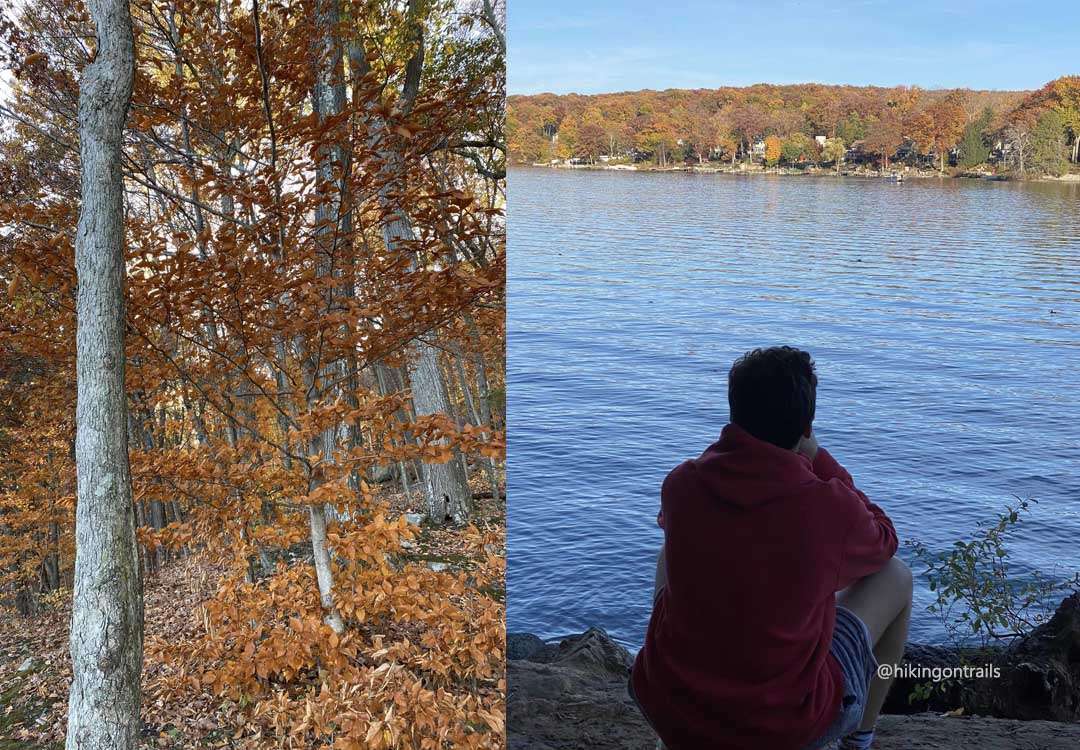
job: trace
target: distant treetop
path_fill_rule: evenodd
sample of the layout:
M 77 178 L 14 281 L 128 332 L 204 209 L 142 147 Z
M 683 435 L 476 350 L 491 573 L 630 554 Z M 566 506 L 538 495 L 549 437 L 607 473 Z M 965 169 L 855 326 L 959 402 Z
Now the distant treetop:
M 661 165 L 678 160 L 734 160 L 739 156 L 772 164 L 817 161 L 824 142 L 840 140 L 848 149 L 854 146 L 885 164 L 901 152 L 931 160 L 943 170 L 966 136 L 967 166 L 976 155 L 975 142 L 1006 144 L 1006 128 L 1021 123 L 1033 130 L 1044 111 L 1058 111 L 1068 160 L 1076 163 L 1080 129 L 1080 76 L 1065 76 L 1035 91 L 933 90 L 904 86 L 887 87 L 805 84 L 689 89 L 648 90 L 594 95 L 546 94 L 508 96 L 507 135 L 511 159 L 519 164 L 569 159 L 589 162 L 627 157 L 637 161 L 650 159 Z

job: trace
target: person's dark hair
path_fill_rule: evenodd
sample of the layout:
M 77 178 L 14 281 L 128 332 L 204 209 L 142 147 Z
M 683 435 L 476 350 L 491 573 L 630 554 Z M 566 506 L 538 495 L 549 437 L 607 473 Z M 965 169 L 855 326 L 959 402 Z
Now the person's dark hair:
M 786 449 L 794 447 L 813 420 L 815 412 L 817 379 L 810 353 L 788 346 L 755 349 L 738 358 L 730 369 L 728 381 L 728 397 L 731 421 L 759 439 Z

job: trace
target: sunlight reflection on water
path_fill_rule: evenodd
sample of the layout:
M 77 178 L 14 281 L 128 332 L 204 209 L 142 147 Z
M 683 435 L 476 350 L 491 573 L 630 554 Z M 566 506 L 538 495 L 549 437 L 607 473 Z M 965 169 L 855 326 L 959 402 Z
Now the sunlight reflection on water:
M 820 378 L 817 431 L 866 492 L 890 512 L 902 537 L 946 547 L 1017 495 L 1036 497 L 1040 503 L 1021 527 L 1014 556 L 1019 569 L 1080 570 L 1078 406 L 1080 331 L 1080 185 L 915 181 L 900 186 L 886 181 L 513 170 L 509 182 L 509 629 L 553 637 L 599 624 L 632 649 L 640 645 L 648 618 L 653 561 L 661 536 L 654 523 L 659 483 L 671 466 L 702 451 L 727 420 L 725 373 L 733 357 L 752 346 L 790 342 L 813 352 Z M 941 626 L 924 611 L 929 594 L 919 585 L 912 639 L 939 639 Z

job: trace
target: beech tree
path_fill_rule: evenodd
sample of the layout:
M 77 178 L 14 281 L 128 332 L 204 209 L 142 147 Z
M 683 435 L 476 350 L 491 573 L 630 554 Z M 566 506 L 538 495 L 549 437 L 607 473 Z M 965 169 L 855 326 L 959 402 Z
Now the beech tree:
M 138 746 L 141 724 L 140 678 L 143 654 L 143 606 L 128 460 L 124 333 L 124 189 L 120 163 L 122 134 L 132 92 L 135 65 L 131 18 L 127 0 L 92 0 L 88 4 L 97 33 L 94 60 L 82 70 L 79 86 L 78 128 L 81 175 L 81 203 L 75 245 L 75 265 L 77 284 L 77 402 L 75 447 L 78 491 L 74 585 L 71 634 L 72 680 L 69 698 L 66 750 L 132 750 Z

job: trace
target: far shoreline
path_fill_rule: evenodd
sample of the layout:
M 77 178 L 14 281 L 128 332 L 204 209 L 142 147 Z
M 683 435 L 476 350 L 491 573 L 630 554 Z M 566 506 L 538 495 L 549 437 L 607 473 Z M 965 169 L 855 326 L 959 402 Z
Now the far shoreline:
M 677 173 L 742 176 L 819 177 L 887 180 L 897 182 L 912 180 L 965 180 L 993 182 L 1070 184 L 1080 182 L 1080 173 L 1069 173 L 1060 177 L 1045 175 L 1036 177 L 976 172 L 941 173 L 936 170 L 922 170 L 906 166 L 895 170 L 854 169 L 838 171 L 830 168 L 801 169 L 786 167 L 764 168 L 758 165 L 731 168 L 722 166 L 686 164 L 666 167 L 623 164 L 610 165 L 602 164 L 568 164 L 563 162 L 554 164 L 532 163 L 512 163 L 509 169 L 639 173 Z

